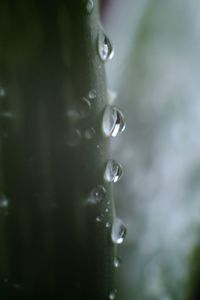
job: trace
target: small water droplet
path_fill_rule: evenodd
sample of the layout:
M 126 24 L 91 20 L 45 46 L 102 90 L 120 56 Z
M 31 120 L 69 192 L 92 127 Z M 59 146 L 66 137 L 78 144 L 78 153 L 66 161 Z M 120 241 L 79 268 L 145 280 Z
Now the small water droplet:
M 87 0 L 86 6 L 86 10 L 88 14 L 91 14 L 94 8 L 94 4 L 93 0 Z
M 0 208 L 7 208 L 9 203 L 8 199 L 3 195 L 1 195 L 0 198 Z
M 116 218 L 115 218 L 112 225 L 111 240 L 112 238 L 113 243 L 117 244 L 121 244 L 123 242 L 126 235 L 127 231 L 126 227 L 121 220 L 122 219 Z
M 95 133 L 95 129 L 94 128 L 91 128 L 87 129 L 84 133 L 85 138 L 88 140 L 92 139 L 94 137 Z
M 119 268 L 121 264 L 121 259 L 119 257 L 115 257 L 114 260 L 114 262 L 113 263 L 115 268 Z
M 106 228 L 110 228 L 111 227 L 111 223 L 110 222 L 106 222 L 106 226 L 105 224 Z
M 105 210 L 106 215 L 108 212 L 109 214 L 109 209 L 107 207 Z
M 104 179 L 108 182 L 115 182 L 119 181 L 119 180 L 122 176 L 122 168 L 120 164 L 114 160 L 108 160 L 107 164 L 106 165 L 104 176 Z
M 105 199 L 106 195 L 106 191 L 104 187 L 101 185 L 97 185 L 90 193 L 90 194 L 88 198 L 88 202 L 92 204 L 96 204 L 101 202 Z
M 115 289 L 109 293 L 109 298 L 110 300 L 114 300 L 115 299 L 117 294 L 117 290 Z
M 112 136 L 114 137 L 118 135 L 120 133 L 124 131 L 126 125 L 125 122 L 124 117 L 122 113 L 119 109 L 114 106 L 107 105 L 104 111 L 103 117 L 102 128 L 104 134 L 108 137 Z
M 99 216 L 96 217 L 96 222 L 99 223 L 102 221 L 102 218 Z
M 66 142 L 68 146 L 73 147 L 75 147 L 79 145 L 81 141 L 82 137 L 81 133 L 79 129 L 71 129 L 67 134 Z
M 4 88 L 0 86 L 0 97 L 4 97 L 6 94 L 5 89 Z
M 96 98 L 97 94 L 96 90 L 95 89 L 91 89 L 88 94 L 89 99 L 94 100 Z
M 79 119 L 79 113 L 73 108 L 72 108 L 68 109 L 68 111 L 66 112 L 66 116 L 67 116 L 69 120 L 75 120 Z
M 81 118 L 85 118 L 89 116 L 91 108 L 91 104 L 89 100 L 87 98 L 83 97 L 80 101 L 78 107 L 79 113 Z
M 99 32 L 98 41 L 98 52 L 100 57 L 103 62 L 107 61 L 108 59 L 112 59 L 114 55 L 114 50 L 112 45 L 110 41 L 104 32 L 102 30 Z

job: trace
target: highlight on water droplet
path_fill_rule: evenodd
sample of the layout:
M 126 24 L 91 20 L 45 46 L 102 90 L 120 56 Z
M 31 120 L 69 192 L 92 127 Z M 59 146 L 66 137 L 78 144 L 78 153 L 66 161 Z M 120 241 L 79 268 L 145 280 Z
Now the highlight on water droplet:
M 121 259 L 120 258 L 116 256 L 114 259 L 113 264 L 115 268 L 119 268 L 121 264 Z
M 113 243 L 117 244 L 121 244 L 123 242 L 127 232 L 127 228 L 126 227 L 122 221 L 122 220 L 116 217 L 115 216 L 112 226 L 111 238 L 113 242 Z
M 78 129 L 72 128 L 67 132 L 66 137 L 66 144 L 71 147 L 75 147 L 79 145 L 81 142 L 82 138 L 81 131 Z
M 102 185 L 98 185 L 94 188 L 93 188 L 89 195 L 89 196 L 87 200 L 88 203 L 93 204 L 97 204 L 105 200 L 106 196 L 106 190 Z
M 88 94 L 89 99 L 94 100 L 96 98 L 97 94 L 96 90 L 95 89 L 91 89 Z
M 117 289 L 112 290 L 109 294 L 109 300 L 114 300 L 116 297 L 117 293 Z
M 89 116 L 91 108 L 91 104 L 90 102 L 87 98 L 83 97 L 80 101 L 78 105 L 78 110 L 81 118 L 85 118 Z
M 98 41 L 98 53 L 102 61 L 105 62 L 109 59 L 112 59 L 114 55 L 114 50 L 112 45 L 110 41 L 106 35 L 103 31 L 102 29 L 100 32 L 99 30 Z
M 107 105 L 104 111 L 102 125 L 102 129 L 104 134 L 108 137 L 112 136 L 114 137 L 123 132 L 126 126 L 123 114 L 122 113 L 117 107 L 113 106 Z
M 119 181 L 122 176 L 122 168 L 120 164 L 116 161 L 111 159 L 107 162 L 104 174 L 104 179 L 108 182 L 115 182 Z
M 84 133 L 84 135 L 85 139 L 89 140 L 93 138 L 95 134 L 95 129 L 93 128 L 88 128 L 90 129 L 86 129 Z
M 86 5 L 86 10 L 88 14 L 91 14 L 94 8 L 94 4 L 93 0 L 87 0 Z

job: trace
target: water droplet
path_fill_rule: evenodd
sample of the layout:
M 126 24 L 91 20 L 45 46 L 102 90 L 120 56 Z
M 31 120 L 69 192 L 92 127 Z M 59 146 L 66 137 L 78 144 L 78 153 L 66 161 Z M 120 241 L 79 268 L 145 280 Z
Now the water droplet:
M 87 129 L 84 134 L 85 138 L 88 140 L 92 139 L 94 137 L 95 133 L 95 129 L 93 128 L 89 128 L 91 129 Z
M 114 262 L 113 263 L 115 268 L 119 268 L 121 264 L 121 259 L 119 257 L 115 257 L 114 260 Z
M 99 216 L 96 217 L 96 222 L 99 223 L 102 221 L 102 218 Z
M 110 228 L 111 227 L 111 223 L 110 222 L 106 222 L 106 226 L 105 224 L 106 228 Z
M 88 202 L 92 204 L 96 204 L 101 202 L 105 199 L 106 195 L 106 191 L 104 187 L 101 185 L 97 185 L 90 193 L 89 197 L 88 198 Z
M 68 146 L 73 147 L 78 146 L 80 143 L 82 138 L 81 133 L 79 129 L 71 129 L 67 134 L 66 142 Z
M 3 195 L 1 195 L 0 198 L 0 208 L 7 208 L 9 203 L 8 199 Z
M 107 105 L 104 111 L 103 117 L 102 128 L 104 134 L 108 137 L 112 136 L 114 137 L 118 135 L 120 133 L 124 131 L 126 125 L 125 122 L 124 117 L 122 113 L 119 109 L 114 106 Z
M 4 97 L 6 94 L 5 89 L 4 88 L 0 86 L 0 97 Z
M 104 32 L 102 30 L 99 32 L 98 41 L 98 52 L 100 57 L 103 62 L 107 61 L 108 59 L 112 59 L 114 55 L 114 52 L 113 47 L 110 41 Z
M 96 98 L 97 94 L 96 90 L 95 89 L 91 89 L 88 94 L 89 99 L 94 100 Z
M 94 6 L 94 4 L 93 0 L 88 0 L 86 6 L 86 10 L 88 14 L 91 14 L 93 10 Z
M 104 179 L 108 182 L 115 182 L 119 181 L 120 177 L 121 179 L 122 173 L 122 168 L 120 164 L 114 160 L 108 160 L 108 162 L 107 162 L 105 171 L 104 175 Z
M 112 229 L 111 238 L 113 242 L 113 243 L 117 244 L 121 244 L 123 242 L 127 232 L 127 230 L 125 226 L 121 220 L 122 219 L 116 218 L 115 218 L 112 225 Z
M 66 112 L 66 116 L 67 116 L 69 120 L 75 120 L 79 119 L 79 113 L 73 108 L 72 108 L 68 109 L 68 111 Z
M 107 207 L 105 210 L 106 215 L 108 212 L 109 214 L 109 209 Z
M 115 299 L 117 294 L 117 290 L 115 289 L 109 293 L 109 298 L 110 300 L 114 300 Z
M 87 98 L 83 97 L 80 101 L 78 107 L 79 113 L 81 118 L 85 118 L 89 116 L 91 108 L 91 104 L 89 100 Z

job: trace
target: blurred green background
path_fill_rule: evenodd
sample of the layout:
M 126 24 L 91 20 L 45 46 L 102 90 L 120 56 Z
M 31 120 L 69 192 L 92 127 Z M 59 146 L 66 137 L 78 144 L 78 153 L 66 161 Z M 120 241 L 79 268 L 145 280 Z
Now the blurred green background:
M 196 0 L 115 0 L 108 1 L 103 16 L 103 23 L 115 47 L 115 57 L 107 66 L 107 76 L 109 87 L 118 94 L 115 104 L 121 108 L 125 115 L 127 123 L 127 128 L 125 133 L 112 143 L 112 154 L 124 167 L 124 177 L 114 188 L 117 212 L 127 225 L 128 231 L 126 242 L 119 248 L 119 253 L 122 258 L 122 264 L 118 271 L 119 299 L 128 300 L 177 300 L 200 299 L 200 252 L 199 248 L 200 202 L 200 48 L 200 1 Z

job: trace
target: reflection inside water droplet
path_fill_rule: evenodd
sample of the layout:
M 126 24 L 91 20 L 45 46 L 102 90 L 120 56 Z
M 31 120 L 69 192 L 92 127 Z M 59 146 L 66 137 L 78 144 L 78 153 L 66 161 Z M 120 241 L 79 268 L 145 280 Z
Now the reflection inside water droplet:
M 91 89 L 88 94 L 89 99 L 91 99 L 92 100 L 96 98 L 97 94 L 97 93 L 95 89 Z
M 122 219 L 120 219 L 116 217 L 113 222 L 112 227 L 111 238 L 113 242 L 113 243 L 117 244 L 121 244 L 123 242 L 127 232 L 127 230 L 125 226 L 121 220 Z
M 86 10 L 88 14 L 91 14 L 93 10 L 94 6 L 94 4 L 93 0 L 87 0 L 86 6 Z
M 103 31 L 101 31 L 99 32 L 98 41 L 98 52 L 100 57 L 103 62 L 107 61 L 108 59 L 112 59 L 114 55 L 114 52 L 113 47 L 110 41 Z
M 121 179 L 122 173 L 122 168 L 120 164 L 114 160 L 108 160 L 108 162 L 107 162 L 105 171 L 104 175 L 104 179 L 108 182 L 115 182 L 119 181 L 120 177 Z
M 104 134 L 108 137 L 112 136 L 114 137 L 118 135 L 120 133 L 124 131 L 126 125 L 125 122 L 124 117 L 122 113 L 119 109 L 114 106 L 107 105 L 104 111 L 102 125 L 102 129 Z
M 92 139 L 94 137 L 95 133 L 95 129 L 94 128 L 91 128 L 87 129 L 84 133 L 85 138 L 88 140 Z
M 104 187 L 101 185 L 97 185 L 90 193 L 90 194 L 87 200 L 89 204 L 90 203 L 93 204 L 97 204 L 101 202 L 105 199 L 106 195 L 106 191 Z

